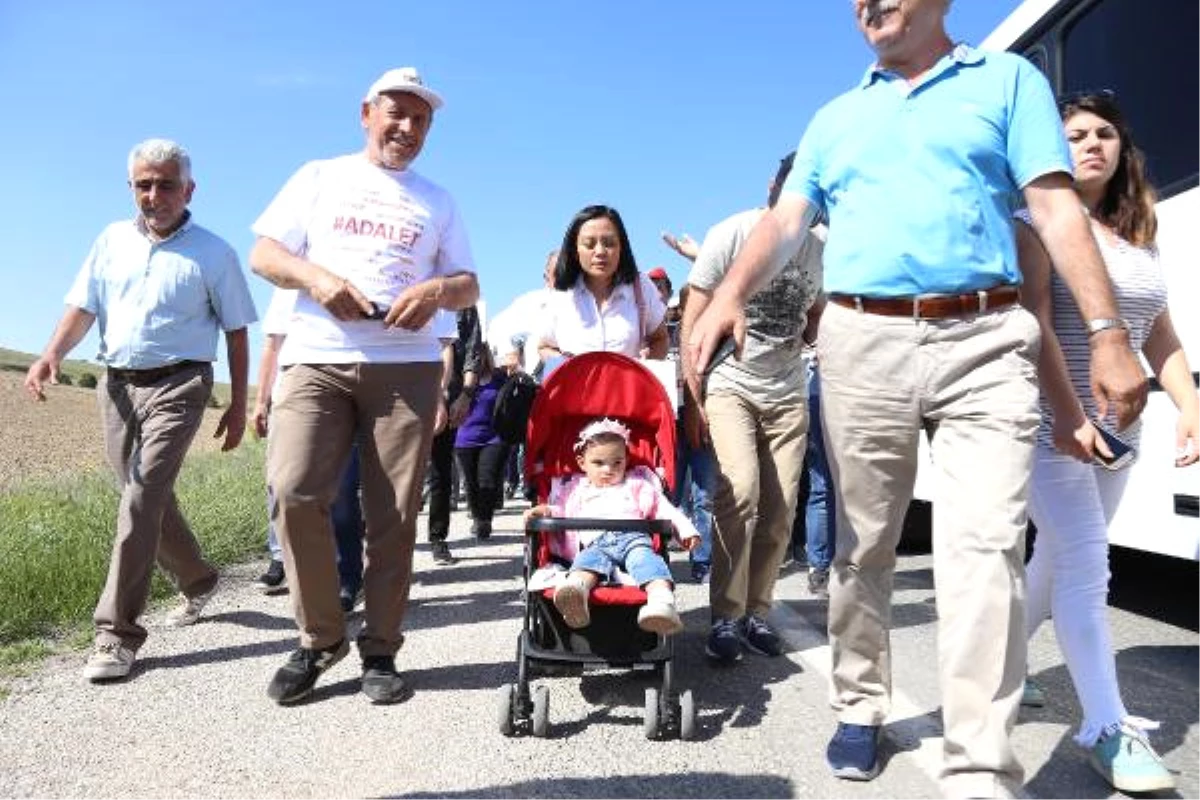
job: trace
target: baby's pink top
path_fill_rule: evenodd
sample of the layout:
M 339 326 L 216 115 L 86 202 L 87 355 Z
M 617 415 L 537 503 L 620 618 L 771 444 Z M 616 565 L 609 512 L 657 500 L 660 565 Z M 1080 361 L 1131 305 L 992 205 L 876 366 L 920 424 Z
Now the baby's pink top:
M 699 533 L 691 521 L 670 502 L 661 491 L 657 479 L 644 467 L 636 467 L 626 473 L 624 480 L 619 484 L 603 487 L 593 485 L 585 475 L 575 475 L 565 480 L 556 478 L 552 483 L 548 503 L 553 516 L 571 518 L 624 519 L 653 519 L 668 520 L 674 524 L 678 538 L 682 540 L 699 537 Z M 567 531 L 551 542 L 551 550 L 558 556 L 570 559 L 600 535 L 603 530 Z

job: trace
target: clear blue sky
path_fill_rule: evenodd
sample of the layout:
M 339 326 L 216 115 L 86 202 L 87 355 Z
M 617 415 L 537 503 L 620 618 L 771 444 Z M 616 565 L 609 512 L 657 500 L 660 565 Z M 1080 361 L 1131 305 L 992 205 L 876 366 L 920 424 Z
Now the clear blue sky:
M 795 146 L 815 109 L 856 82 L 873 58 L 854 25 L 849 0 L 760 0 L 735 6 L 714 0 L 575 2 L 259 2 L 148 3 L 129 0 L 0 0 L 0 171 L 5 189 L 0 193 L 0 346 L 39 353 L 62 312 L 62 299 L 92 242 L 107 223 L 134 214 L 126 179 L 126 157 L 133 144 L 152 135 L 176 139 L 191 151 L 197 188 L 192 205 L 197 221 L 230 241 L 245 261 L 253 239 L 249 227 L 284 182 L 305 161 L 361 150 L 359 103 L 368 85 L 387 68 L 412 64 L 447 101 L 414 168 L 453 191 L 465 217 L 488 311 L 494 314 L 520 293 L 536 287 L 546 252 L 558 244 L 572 215 L 585 204 L 606 202 L 622 212 L 640 268 L 664 265 L 677 286 L 687 277 L 686 264 L 658 240 L 662 229 L 702 236 L 708 227 L 731 213 L 762 203 L 778 159 Z M 956 0 L 947 25 L 956 40 L 978 43 L 1019 4 L 1018 0 Z M 271 287 L 246 270 L 261 315 Z M 72 352 L 74 358 L 94 358 L 97 339 L 94 333 Z M 251 336 L 254 369 L 262 341 L 256 325 Z

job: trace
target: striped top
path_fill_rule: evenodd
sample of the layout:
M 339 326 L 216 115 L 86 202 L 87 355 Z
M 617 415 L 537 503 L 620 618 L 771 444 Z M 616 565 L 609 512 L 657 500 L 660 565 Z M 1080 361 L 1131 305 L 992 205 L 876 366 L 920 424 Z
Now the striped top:
M 1113 286 L 1120 314 L 1129 323 L 1129 341 L 1134 352 L 1140 353 L 1156 320 L 1167 308 L 1167 292 L 1156 247 L 1136 247 L 1113 233 L 1116 241 L 1112 242 L 1098 224 L 1092 221 L 1093 232 Z M 1070 291 L 1057 272 L 1052 270 L 1051 287 L 1053 311 L 1053 325 L 1063 351 L 1074 391 L 1081 401 L 1086 414 L 1093 419 L 1099 419 L 1090 385 L 1090 355 L 1089 334 Z M 1041 401 L 1041 424 L 1036 439 L 1040 446 L 1053 449 L 1052 414 L 1044 396 Z M 1140 437 L 1141 419 L 1119 434 L 1121 440 L 1136 448 Z M 1029 225 L 1030 221 L 1028 211 L 1017 212 L 1017 217 Z M 1115 432 L 1115 417 L 1103 421 L 1109 430 Z

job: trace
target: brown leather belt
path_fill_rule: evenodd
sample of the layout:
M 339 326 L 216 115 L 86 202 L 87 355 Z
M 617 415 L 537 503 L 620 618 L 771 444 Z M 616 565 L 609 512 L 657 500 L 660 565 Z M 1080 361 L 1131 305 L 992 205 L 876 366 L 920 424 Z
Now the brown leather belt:
M 925 295 L 889 298 L 878 298 L 839 294 L 829 294 L 828 300 L 841 306 L 865 313 L 889 316 L 910 317 L 916 319 L 941 319 L 966 316 L 1010 306 L 1020 302 L 1020 287 L 1013 285 L 1004 285 L 970 293 Z
M 131 369 L 108 367 L 107 372 L 109 380 L 121 381 L 131 383 L 137 386 L 147 386 L 158 382 L 165 378 L 188 369 L 197 368 L 207 366 L 209 362 L 190 360 L 185 360 L 176 363 L 154 368 L 142 369 Z

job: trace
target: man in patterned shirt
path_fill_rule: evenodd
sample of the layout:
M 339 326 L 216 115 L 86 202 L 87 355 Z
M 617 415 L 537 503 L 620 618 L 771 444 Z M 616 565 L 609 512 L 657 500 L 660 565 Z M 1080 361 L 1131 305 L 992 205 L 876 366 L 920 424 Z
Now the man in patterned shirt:
M 770 283 L 750 298 L 746 310 L 746 343 L 740 358 L 728 358 L 714 368 L 703 387 L 688 349 L 682 348 L 685 380 L 685 433 L 691 446 L 698 447 L 710 435 L 719 471 L 712 501 L 716 525 L 710 580 L 712 624 L 705 653 L 724 665 L 740 660 L 744 646 L 762 655 L 775 656 L 782 652 L 779 637 L 766 623 L 778 570 L 788 547 L 806 448 L 808 426 L 804 367 L 800 355 L 809 311 L 819 299 L 822 276 L 822 236 L 808 236 L 804 245 Z M 753 228 L 766 209 L 760 208 L 739 213 L 714 226 L 706 235 L 688 279 L 690 291 L 682 322 L 684 342 Z M 787 155 L 770 185 L 769 206 L 774 206 L 795 154 Z

